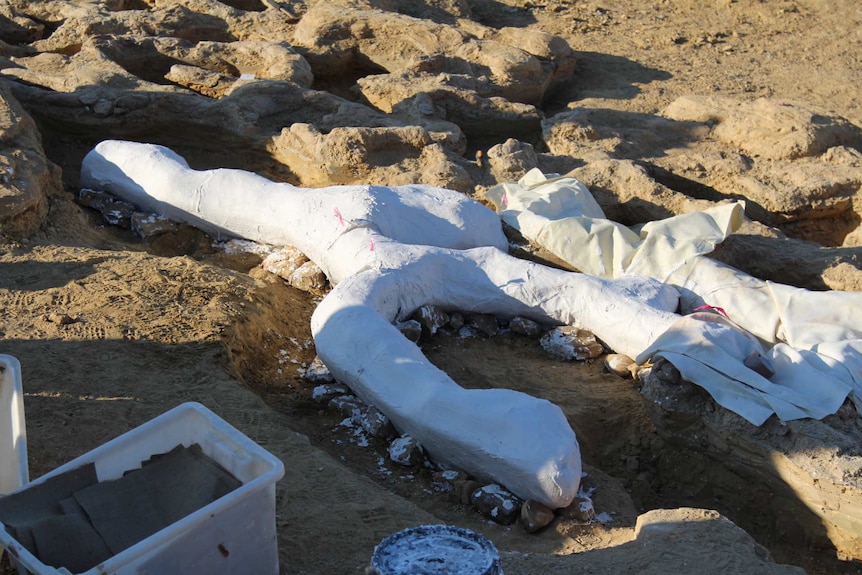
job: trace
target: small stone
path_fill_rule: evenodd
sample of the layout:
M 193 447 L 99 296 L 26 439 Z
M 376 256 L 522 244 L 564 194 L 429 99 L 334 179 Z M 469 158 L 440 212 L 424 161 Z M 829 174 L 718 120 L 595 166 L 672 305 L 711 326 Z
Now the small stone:
M 574 500 L 568 507 L 564 508 L 559 511 L 560 516 L 566 519 L 572 520 L 578 523 L 587 524 L 595 520 L 595 512 L 592 500 L 588 497 L 578 496 Z
M 172 232 L 178 231 L 179 227 L 177 223 L 156 214 L 136 212 L 131 216 L 130 223 L 131 228 L 140 238 L 145 239 Z
M 484 169 L 486 165 L 484 154 L 482 150 L 477 150 L 475 154 L 475 158 L 476 164 L 480 169 Z
M 410 467 L 418 465 L 422 459 L 422 450 L 421 446 L 416 439 L 407 435 L 403 435 L 390 443 L 388 450 L 390 460 L 403 466 Z
M 319 382 L 326 383 L 333 382 L 334 379 L 328 368 L 319 356 L 315 356 L 310 365 L 308 366 L 303 374 L 304 379 L 310 382 Z
M 429 335 L 434 335 L 438 329 L 446 325 L 449 321 L 449 316 L 441 307 L 431 305 L 421 307 L 413 314 L 412 318 L 418 321 L 422 326 L 423 332 Z
M 116 200 L 115 196 L 103 191 L 86 188 L 81 188 L 78 192 L 77 197 L 77 201 L 82 205 L 101 211 L 107 203 Z
M 452 481 L 453 493 L 460 503 L 466 505 L 472 503 L 472 494 L 482 487 L 482 484 L 472 479 L 461 479 L 461 480 Z
M 451 469 L 445 469 L 433 473 L 433 480 L 441 482 L 445 482 L 451 485 L 458 481 L 464 481 L 469 477 L 465 472 Z
M 437 491 L 444 492 L 455 493 L 455 483 L 459 481 L 463 481 L 468 478 L 467 474 L 461 471 L 448 469 L 433 472 L 432 477 L 432 484 Z
M 664 385 L 668 385 L 677 386 L 682 385 L 683 381 L 681 374 L 673 364 L 663 358 L 658 358 L 650 370 L 646 377 L 652 379 L 652 378 Z
M 486 336 L 490 337 L 498 334 L 499 330 L 499 325 L 495 317 L 490 314 L 473 314 L 470 319 L 470 324 L 480 333 Z
M 319 266 L 311 260 L 298 267 L 288 278 L 288 283 L 292 286 L 300 290 L 315 294 L 322 293 L 326 287 L 327 283 L 327 278 Z
M 626 459 L 626 466 L 627 470 L 633 473 L 638 473 L 640 466 L 638 458 L 634 456 L 631 456 Z
M 551 523 L 555 517 L 554 511 L 542 503 L 532 500 L 526 500 L 521 507 L 520 519 L 523 526 L 528 533 L 532 533 L 537 532 Z
M 373 406 L 369 406 L 361 411 L 359 423 L 366 432 L 373 437 L 383 439 L 390 437 L 395 434 L 395 429 L 388 417 L 377 408 Z
M 45 319 L 50 322 L 60 325 L 68 325 L 78 321 L 67 314 L 63 313 L 51 312 L 53 313 L 48 314 Z
M 539 337 L 542 332 L 542 328 L 540 324 L 530 319 L 519 316 L 517 316 L 510 321 L 509 326 L 512 332 L 532 337 Z
M 172 66 L 166 75 L 165 79 L 195 91 L 212 98 L 221 98 L 230 90 L 236 79 L 230 75 L 209 71 L 196 66 L 178 64 Z
M 103 218 L 108 224 L 122 227 L 128 230 L 131 226 L 131 220 L 135 212 L 135 205 L 119 200 L 113 200 L 106 203 L 101 210 Z
M 513 494 L 498 484 L 488 484 L 471 493 L 471 502 L 482 515 L 501 525 L 510 525 L 517 519 L 520 514 L 522 502 Z
M 477 334 L 476 330 L 471 326 L 467 325 L 463 325 L 458 331 L 458 336 L 464 339 L 475 337 Z
M 398 323 L 396 326 L 399 330 L 406 338 L 415 343 L 418 343 L 422 334 L 422 326 L 417 320 L 412 319 Z
M 100 91 L 95 90 L 84 90 L 78 98 L 80 103 L 86 106 L 91 106 L 97 102 L 101 97 Z
M 106 117 L 110 115 L 113 111 L 114 107 L 114 103 L 112 101 L 105 99 L 100 99 L 92 107 L 94 115 L 98 117 Z
M 509 137 L 505 142 L 492 147 L 488 150 L 487 158 L 490 169 L 498 181 L 517 180 L 531 169 L 536 167 L 538 163 L 538 158 L 532 145 Z
M 296 248 L 291 246 L 284 246 L 276 249 L 269 253 L 261 263 L 261 267 L 265 270 L 289 281 L 292 274 L 301 266 L 309 261 L 306 255 Z
M 319 403 L 329 403 L 336 397 L 349 394 L 349 390 L 345 385 L 334 383 L 327 383 L 315 387 L 312 392 L 312 399 Z
M 451 312 L 449 315 L 449 327 L 456 332 L 462 327 L 464 326 L 465 322 L 464 317 L 460 313 L 456 312 Z
M 630 379 L 634 377 L 633 370 L 637 369 L 637 365 L 632 358 L 623 354 L 609 354 L 605 357 L 604 364 L 605 368 L 610 372 L 618 376 L 626 379 Z
M 563 326 L 554 328 L 543 335 L 540 340 L 541 346 L 550 354 L 563 359 L 584 361 L 598 357 L 604 352 L 604 348 L 591 332 L 571 326 Z
M 329 403 L 329 406 L 339 411 L 344 416 L 358 422 L 360 420 L 362 409 L 366 407 L 364 403 L 360 399 L 353 395 L 343 395 L 332 398 Z
M 85 206 L 99 211 L 107 223 L 124 227 L 129 229 L 132 216 L 135 212 L 135 208 L 133 204 L 120 200 L 111 194 L 106 192 L 84 188 L 78 190 L 77 199 L 78 203 Z

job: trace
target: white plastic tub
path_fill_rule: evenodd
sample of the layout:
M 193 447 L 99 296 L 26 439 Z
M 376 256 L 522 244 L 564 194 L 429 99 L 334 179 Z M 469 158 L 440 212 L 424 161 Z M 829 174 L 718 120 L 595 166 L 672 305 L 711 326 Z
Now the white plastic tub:
M 20 364 L 16 358 L 8 355 L 0 355 L 0 495 L 17 490 L 28 483 L 29 477 L 26 443 L 26 432 Z M 0 543 L 0 559 L 4 552 L 3 545 Z
M 26 443 L 26 434 L 21 373 L 20 364 L 16 358 L 8 355 L 0 355 L 0 494 L 9 493 L 17 490 L 28 483 L 29 477 Z
M 197 442 L 206 455 L 221 465 L 242 483 L 240 487 L 86 571 L 83 575 L 140 575 L 203 574 L 269 575 L 278 573 L 278 550 L 275 526 L 275 483 L 285 474 L 282 462 L 200 404 L 185 403 L 165 413 L 35 480 L 33 484 L 88 463 L 94 463 L 99 481 L 118 479 L 125 471 L 139 468 L 151 456 L 169 451 L 180 443 L 187 447 Z M 22 568 L 35 575 L 69 575 L 69 570 L 45 565 L 13 538 L 0 522 L 0 543 Z

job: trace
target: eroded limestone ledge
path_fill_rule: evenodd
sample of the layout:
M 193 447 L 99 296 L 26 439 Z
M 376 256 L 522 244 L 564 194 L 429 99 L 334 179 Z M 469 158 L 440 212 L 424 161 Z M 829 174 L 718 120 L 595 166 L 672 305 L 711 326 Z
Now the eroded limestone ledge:
M 61 188 L 59 170 L 46 158 L 42 147 L 40 135 L 32 119 L 11 94 L 7 86 L 0 84 L 0 236 L 19 238 L 33 233 L 43 223 L 48 211 L 48 196 Z

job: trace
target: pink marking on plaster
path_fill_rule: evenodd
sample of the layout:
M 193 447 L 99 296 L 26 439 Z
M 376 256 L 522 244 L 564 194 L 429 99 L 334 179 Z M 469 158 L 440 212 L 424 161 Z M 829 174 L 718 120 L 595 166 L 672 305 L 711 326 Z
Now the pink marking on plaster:
M 345 226 L 345 223 L 342 215 L 340 211 L 336 206 L 333 210 L 334 214 L 338 217 L 339 222 L 341 226 Z
M 728 315 L 723 308 L 716 306 L 707 305 L 703 305 L 693 309 L 693 312 L 704 311 L 712 311 L 717 312 L 729 319 L 730 319 Z

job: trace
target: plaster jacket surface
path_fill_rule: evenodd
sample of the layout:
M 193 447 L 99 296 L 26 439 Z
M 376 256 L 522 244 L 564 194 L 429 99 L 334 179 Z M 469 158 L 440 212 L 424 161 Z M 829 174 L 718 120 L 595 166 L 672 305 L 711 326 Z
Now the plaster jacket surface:
M 315 189 L 299 188 L 238 170 L 193 171 L 181 157 L 161 146 L 106 140 L 85 157 L 82 168 L 83 186 L 101 189 L 170 218 L 185 221 L 215 235 L 232 236 L 298 248 L 321 267 L 335 285 L 311 317 L 317 352 L 335 376 L 387 415 L 401 432 L 412 434 L 437 460 L 502 484 L 524 499 L 534 499 L 555 508 L 568 505 L 577 493 L 581 473 L 580 452 L 575 435 L 561 410 L 550 402 L 510 390 L 465 390 L 434 366 L 392 325 L 425 304 L 510 317 L 520 314 L 546 323 L 576 325 L 592 331 L 613 349 L 635 356 L 676 321 L 677 291 L 656 281 L 634 277 L 612 280 L 557 270 L 508 256 L 499 218 L 493 211 L 459 193 L 428 186 L 339 186 Z

